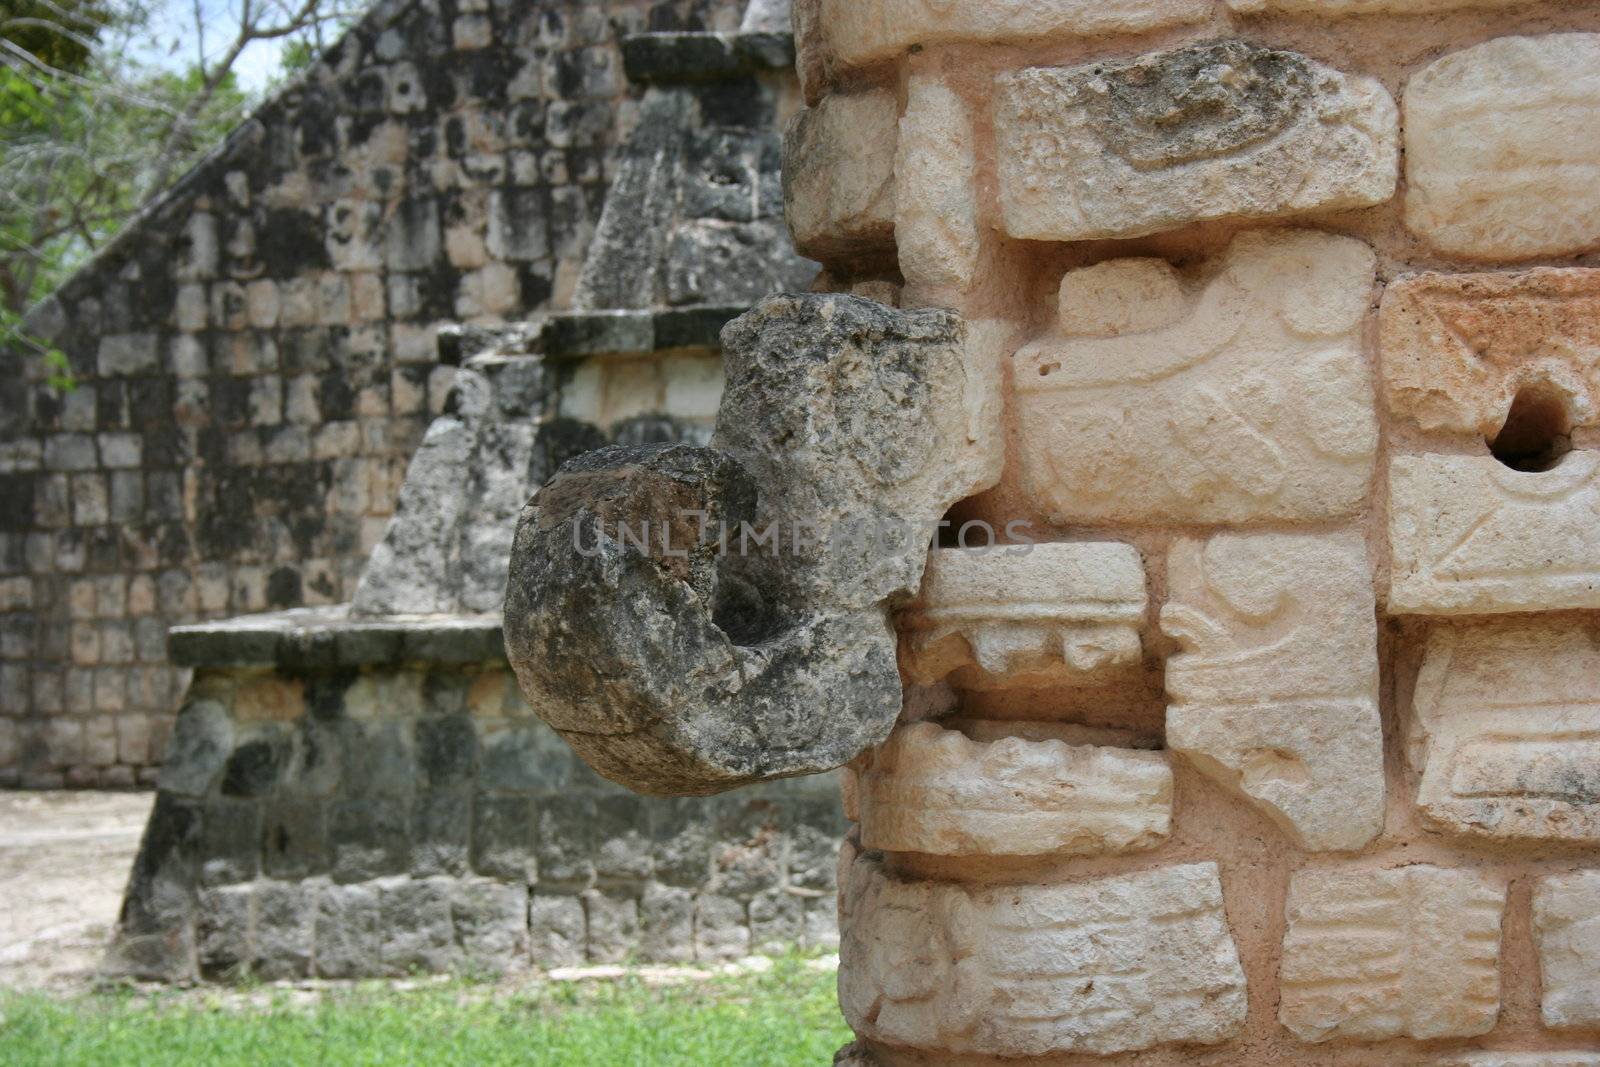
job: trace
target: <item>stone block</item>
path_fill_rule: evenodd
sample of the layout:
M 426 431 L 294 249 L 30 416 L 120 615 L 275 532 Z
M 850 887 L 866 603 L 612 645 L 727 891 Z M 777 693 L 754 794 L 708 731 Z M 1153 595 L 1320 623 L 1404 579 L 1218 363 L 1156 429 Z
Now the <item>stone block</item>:
M 894 217 L 900 269 L 907 286 L 915 290 L 961 290 L 973 284 L 979 267 L 980 249 L 973 122 L 965 102 L 950 86 L 930 74 L 912 76 L 906 87 L 907 103 L 900 121 L 895 167 Z
M 1442 57 L 1410 80 L 1404 94 L 1407 185 L 1405 217 L 1407 226 L 1441 251 L 1467 257 L 1502 261 L 1585 252 L 1600 247 L 1600 76 L 1600 33 L 1502 37 Z
M 528 796 L 479 794 L 473 802 L 471 857 L 473 870 L 481 875 L 526 883 L 534 880 L 538 869 L 535 848 L 537 822 L 534 803 Z
M 1593 518 L 1600 506 L 1600 452 L 1578 451 L 1567 454 L 1556 468 L 1541 472 L 1515 471 L 1492 457 L 1441 455 L 1397 456 L 1390 465 L 1390 537 L 1393 560 L 1388 609 L 1397 614 L 1452 615 L 1600 608 L 1600 526 Z
M 1146 260 L 1082 284 L 1070 273 L 1062 283 L 1070 318 L 1017 353 L 1014 368 L 1021 490 L 1056 525 L 1119 523 L 1237 523 L 1277 519 L 1307 521 L 1351 515 L 1364 505 L 1378 438 L 1371 377 L 1362 350 L 1362 324 L 1372 297 L 1375 263 L 1372 251 L 1358 241 L 1299 229 L 1240 234 L 1225 253 L 1196 272 L 1179 273 L 1162 261 Z
M 829 46 L 829 54 L 836 63 L 853 66 L 882 62 L 919 47 L 964 43 L 984 44 L 1028 42 L 1042 38 L 1068 39 L 1145 32 L 1176 25 L 1202 21 L 1211 14 L 1211 0 L 1132 0 L 1111 4 L 1093 0 L 993 0 L 980 4 L 951 4 L 933 0 L 820 0 L 817 23 Z
M 1443 1056 L 1435 1060 L 1427 1061 L 1426 1067 L 1600 1067 L 1600 1053 L 1577 1051 L 1548 1051 L 1527 1053 L 1505 1052 L 1469 1052 Z
M 222 774 L 222 769 L 234 747 L 234 722 L 221 702 L 195 696 L 184 704 L 173 727 L 173 735 L 166 745 L 166 759 L 162 764 L 162 792 L 173 793 L 174 797 L 204 797 Z
M 1281 970 L 1280 1022 L 1301 1041 L 1462 1038 L 1485 1034 L 1495 1026 L 1500 1006 L 1499 954 L 1506 885 L 1480 872 L 1415 865 L 1390 870 L 1343 868 L 1301 870 L 1291 878 Z
M 857 1035 L 884 1044 L 937 1050 L 941 1053 L 1015 1057 L 1129 1052 L 1174 1042 L 1210 1046 L 1238 1034 L 1246 1016 L 1246 981 L 1224 912 L 1220 877 L 1215 863 L 1178 866 L 1077 883 L 983 888 L 928 881 L 902 881 L 865 856 L 854 861 L 842 902 L 840 1004 Z
M 454 881 L 445 878 L 384 880 L 379 886 L 379 913 L 383 934 L 378 956 L 382 974 L 447 973 L 458 963 L 451 902 Z
M 637 900 L 630 896 L 598 890 L 589 890 L 581 894 L 587 925 L 587 958 L 591 963 L 612 964 L 624 962 L 633 954 L 639 938 L 639 910 Z
M 1406 737 L 1408 761 L 1421 776 L 1417 801 L 1422 817 L 1434 830 L 1480 838 L 1600 843 L 1600 690 L 1600 630 L 1591 621 L 1510 619 L 1501 622 L 1437 626 L 1429 632 L 1412 699 Z
M 850 95 L 831 95 L 794 118 L 785 136 L 783 174 L 784 208 L 797 253 L 824 262 L 879 258 L 895 244 L 895 158 L 898 138 L 899 106 L 894 93 L 881 89 Z
M 1595 425 L 1600 419 L 1600 270 L 1540 268 L 1518 273 L 1426 274 L 1403 277 L 1386 286 L 1380 316 L 1382 382 L 1390 410 L 1427 430 L 1495 437 L 1507 423 L 1515 401 L 1545 395 L 1557 408 L 1550 434 L 1565 437 L 1573 426 Z
M 267 802 L 263 810 L 262 871 L 267 877 L 288 880 L 300 880 L 329 873 L 332 865 L 332 852 L 329 834 L 326 802 L 318 798 L 280 797 Z
M 199 836 L 200 882 L 206 885 L 218 885 L 251 881 L 259 872 L 262 841 L 261 806 L 256 801 L 215 798 L 202 806 Z
M 696 958 L 702 962 L 740 959 L 750 954 L 751 946 L 749 923 L 746 905 L 740 900 L 716 894 L 702 893 L 696 899 L 694 942 Z
M 757 954 L 773 956 L 791 952 L 804 942 L 806 899 L 780 888 L 764 891 L 751 898 L 748 908 L 751 950 Z
M 317 975 L 326 978 L 345 978 L 370 977 L 384 973 L 379 960 L 380 949 L 388 934 L 384 917 L 380 909 L 380 888 L 375 883 L 348 885 L 323 885 L 317 890 L 314 929 Z
M 1548 877 L 1537 882 L 1533 899 L 1533 928 L 1540 961 L 1543 1023 L 1549 1028 L 1558 1030 L 1600 1028 L 1600 871 L 1590 870 Z
M 559 967 L 582 965 L 586 959 L 587 923 L 582 900 L 577 896 L 543 894 L 536 891 L 530 899 L 528 915 L 531 960 L 537 966 L 547 970 Z
M 1520 6 L 1527 0 L 1227 0 L 1228 7 L 1239 14 L 1275 14 L 1316 15 L 1334 17 L 1381 14 L 1423 14 L 1462 9 L 1480 9 Z
M 472 824 L 471 792 L 466 788 L 420 790 L 413 798 L 411 855 L 413 875 L 420 877 L 439 875 L 461 875 L 468 869 Z
M 1119 853 L 1155 847 L 1170 833 L 1173 782 L 1164 754 L 1012 738 L 984 742 L 971 740 L 958 731 L 924 722 L 899 727 L 886 743 L 870 753 L 861 764 L 859 794 L 862 847 L 869 849 L 961 856 Z
M 1377 704 L 1379 675 L 1375 607 L 1365 542 L 1355 535 L 1222 534 L 1207 541 L 1179 540 L 1167 560 L 1171 601 L 1161 611 L 1161 627 L 1182 649 L 1167 662 L 1166 685 L 1170 698 L 1166 744 L 1211 777 L 1244 795 L 1301 847 L 1313 850 L 1357 849 L 1374 839 L 1383 828 L 1385 785 L 1381 724 Z
M 210 980 L 235 980 L 244 977 L 251 955 L 251 919 L 253 887 L 242 885 L 202 890 L 197 896 L 195 919 L 195 948 L 200 975 Z
M 307 977 L 310 970 L 316 911 L 312 901 L 317 890 L 298 883 L 261 882 L 255 888 L 255 919 L 251 974 L 266 981 Z
M 457 882 L 452 889 L 450 906 L 455 941 L 459 948 L 463 964 L 479 974 L 496 974 L 527 965 L 529 946 L 528 915 L 529 896 L 527 886 L 472 880 Z
M 690 889 L 651 883 L 646 885 L 639 902 L 640 954 L 644 959 L 659 962 L 687 962 L 694 959 L 694 929 L 695 897 Z
M 936 549 L 931 552 L 918 599 L 897 617 L 902 668 L 914 684 L 927 685 L 948 679 L 959 689 L 1025 688 L 1067 684 L 1102 684 L 1143 661 L 1139 635 L 1148 602 L 1140 552 L 1129 544 L 1082 542 L 1030 544 L 1006 548 Z
M 1011 237 L 1056 241 L 1135 237 L 1218 218 L 1274 218 L 1380 204 L 1393 196 L 1398 174 L 1398 116 L 1393 100 L 1377 80 L 1340 73 L 1299 53 L 1267 49 L 1239 40 L 1222 40 L 1116 61 L 1066 68 L 1032 68 L 998 77 L 995 117 L 1002 226 Z
M 335 881 L 343 883 L 365 881 L 384 876 L 404 873 L 409 867 L 410 832 L 408 799 L 403 795 L 374 795 L 355 800 L 336 801 L 329 809 L 329 823 L 332 854 L 332 874 Z

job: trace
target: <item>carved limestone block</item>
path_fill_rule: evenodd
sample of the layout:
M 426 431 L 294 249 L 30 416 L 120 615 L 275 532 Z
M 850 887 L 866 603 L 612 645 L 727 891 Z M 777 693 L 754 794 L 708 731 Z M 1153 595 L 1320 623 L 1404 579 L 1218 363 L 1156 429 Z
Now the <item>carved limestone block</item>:
M 1500 431 L 1520 390 L 1542 385 L 1558 399 L 1574 426 L 1593 423 L 1600 412 L 1600 270 L 1540 268 L 1520 273 L 1424 274 L 1399 278 L 1385 289 L 1380 316 L 1383 384 L 1390 409 L 1427 430 L 1459 431 L 1491 436 Z
M 1534 934 L 1540 960 L 1543 1023 L 1553 1029 L 1600 1028 L 1600 871 L 1591 870 L 1545 878 L 1538 883 L 1533 898 Z
M 1462 1053 L 1444 1056 L 1428 1062 L 1428 1067 L 1600 1067 L 1600 1053 L 1576 1051 L 1564 1052 L 1534 1052 L 1530 1053 L 1494 1052 Z
M 1571 33 L 1500 38 L 1444 56 L 1410 80 L 1404 94 L 1407 180 L 1405 216 L 1408 227 L 1441 250 L 1469 257 L 1501 260 L 1576 253 L 1600 246 L 1600 34 Z
M 1431 631 L 1416 683 L 1407 738 L 1407 759 L 1422 775 L 1417 803 L 1424 818 L 1438 830 L 1489 838 L 1600 842 L 1600 630 L 1592 624 L 1567 621 L 1509 621 L 1483 625 L 1443 625 Z
M 899 311 L 847 295 L 769 297 L 726 328 L 724 412 L 709 448 L 609 448 L 573 460 L 541 489 L 519 522 L 505 610 L 506 648 L 529 704 L 600 773 L 642 792 L 692 795 L 840 766 L 887 736 L 902 707 L 890 608 L 918 589 L 931 535 L 946 509 L 998 477 L 998 435 L 983 416 L 996 376 L 971 353 L 960 317 L 938 310 Z
M 894 170 L 900 109 L 894 93 L 881 89 L 850 95 L 830 95 L 795 118 L 785 136 L 783 174 L 785 212 L 798 253 L 825 262 L 880 257 L 894 248 L 895 203 Z
M 1355 513 L 1367 497 L 1378 438 L 1371 379 L 1361 348 L 1361 329 L 1374 281 L 1373 252 L 1359 241 L 1309 231 L 1289 230 L 1242 233 L 1199 278 L 1184 276 L 1159 260 L 1128 260 L 1068 274 L 1061 285 L 1064 313 L 1059 329 L 1019 350 L 1014 362 L 1021 487 L 1055 524 L 1101 522 L 1214 523 L 1326 519 Z
M 1142 56 L 1064 68 L 1032 68 L 999 76 L 995 105 L 1000 204 L 1005 232 L 1015 238 L 1049 240 L 1137 237 L 1200 221 L 1227 217 L 1268 218 L 1379 204 L 1393 197 L 1398 174 L 1398 120 L 1394 101 L 1375 79 L 1346 75 L 1295 52 L 1266 49 L 1240 40 L 1222 40 Z
M 1228 6 L 1234 11 L 1242 14 L 1275 13 L 1337 17 L 1376 14 L 1422 14 L 1460 9 L 1510 7 L 1526 4 L 1527 0 L 1227 0 Z
M 1300 1040 L 1314 1042 L 1341 1039 L 1372 1041 L 1403 1037 L 1421 1040 L 1480 1035 L 1495 1027 L 1500 1001 L 1499 954 L 1506 885 L 1478 872 L 1417 865 L 1390 870 L 1314 869 L 1298 871 L 1291 880 L 1281 970 L 1280 1022 Z
M 929 721 L 898 727 L 886 743 L 865 757 L 857 784 L 862 843 L 865 848 L 960 856 L 1118 853 L 1157 846 L 1170 831 L 1173 784 L 1165 754 L 1015 737 L 977 740 Z
M 960 690 L 1101 683 L 1141 664 L 1140 632 L 1148 603 L 1140 554 L 1133 546 L 1115 543 L 1040 543 L 981 549 L 936 549 L 930 556 L 918 600 L 899 616 L 902 668 L 912 683 L 925 685 L 948 679 Z
M 843 887 L 840 999 L 847 1020 L 859 1035 L 888 1045 L 1012 1057 L 1073 1053 L 1112 1054 L 1168 1043 L 1215 1044 L 1237 1033 L 1246 1018 L 1246 991 L 1243 970 L 1224 913 L 1217 865 L 1196 863 L 1071 884 L 985 887 L 898 879 L 869 857 L 861 857 Z
M 1382 831 L 1385 789 L 1381 723 L 1377 706 L 1378 668 L 1375 609 L 1364 542 L 1354 535 L 1223 534 L 1204 542 L 1188 538 L 1175 544 L 1168 559 L 1169 602 L 1161 612 L 1161 627 L 1182 646 L 1167 662 L 1167 743 L 1210 777 L 1242 793 L 1304 849 L 1319 850 L 1357 849 Z
M 973 127 L 966 103 L 942 80 L 929 74 L 910 77 L 906 90 L 906 107 L 900 123 L 896 163 L 895 226 L 901 272 L 908 288 L 963 290 L 973 283 L 978 267 L 980 252 Z
M 1395 457 L 1390 470 L 1390 534 L 1393 562 L 1388 609 L 1393 613 L 1445 615 L 1600 608 L 1600 451 L 1569 452 L 1554 469 L 1541 472 L 1516 471 L 1488 456 L 1424 455 Z
M 972 43 L 1021 42 L 1044 37 L 1089 37 L 1144 32 L 1172 25 L 1202 21 L 1211 14 L 1212 0 L 1123 0 L 1111 5 L 1099 0 L 987 0 L 983 3 L 949 2 L 945 0 L 819 0 L 820 16 L 835 61 L 848 66 L 860 66 L 888 60 L 914 47 L 967 42 Z

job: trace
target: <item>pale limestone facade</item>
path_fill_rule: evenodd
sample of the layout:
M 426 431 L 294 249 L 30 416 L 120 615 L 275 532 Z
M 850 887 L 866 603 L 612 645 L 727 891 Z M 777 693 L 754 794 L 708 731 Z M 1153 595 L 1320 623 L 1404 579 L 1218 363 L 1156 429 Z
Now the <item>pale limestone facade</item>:
M 760 473 L 759 492 L 860 493 L 859 467 L 921 440 L 947 478 L 934 488 L 878 464 L 877 493 L 894 515 L 960 490 L 915 588 L 854 598 L 852 623 L 897 635 L 898 718 L 860 700 L 849 717 L 802 697 L 812 690 L 878 692 L 873 665 L 842 655 L 830 666 L 761 677 L 784 732 L 749 718 L 741 772 L 776 777 L 847 729 L 876 736 L 847 766 L 840 874 L 841 1007 L 858 1038 L 835 1062 L 853 1067 L 1278 1067 L 1593 1067 L 1600 1057 L 1600 471 L 1600 217 L 1596 208 L 1600 3 L 1491 0 L 1152 0 L 967 4 L 923 0 L 795 0 L 798 61 L 808 106 L 788 134 L 790 221 L 825 266 L 811 313 L 869 323 L 876 359 L 850 372 L 861 391 L 896 389 L 926 423 L 854 435 L 826 469 L 721 429 L 773 416 L 725 396 L 712 456 Z M 567 721 L 620 781 L 653 789 L 662 771 L 732 745 L 697 741 L 695 729 L 740 707 L 708 693 L 699 705 L 658 709 L 677 749 L 647 752 L 592 710 Z M 560 524 L 618 511 L 610 496 L 570 479 L 523 514 L 529 574 L 561 565 Z M 959 316 L 962 358 L 903 381 L 911 335 L 936 309 Z M 671 560 L 656 560 L 649 584 L 592 583 L 623 619 L 707 584 L 669 581 Z M 538 605 L 508 604 L 507 627 L 530 635 L 511 656 L 526 691 L 552 684 Z M 878 574 L 864 559 L 775 569 L 835 595 Z M 775 305 L 750 316 L 747 333 L 775 352 L 801 318 Z M 733 642 L 740 656 L 806 631 L 779 616 Z M 659 476 L 641 459 L 621 460 L 605 477 L 644 498 Z M 762 402 L 809 412 L 807 393 L 772 385 Z M 999 543 L 985 553 L 961 538 L 981 522 Z M 709 772 L 678 781 L 684 791 L 719 788 Z M 820 416 L 799 440 L 831 439 Z

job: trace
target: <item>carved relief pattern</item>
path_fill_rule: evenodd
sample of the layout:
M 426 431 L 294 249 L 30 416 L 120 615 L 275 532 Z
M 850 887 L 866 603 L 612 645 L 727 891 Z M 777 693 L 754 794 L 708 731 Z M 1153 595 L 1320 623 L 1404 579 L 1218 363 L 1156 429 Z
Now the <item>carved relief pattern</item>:
M 1310 870 L 1297 873 L 1291 882 L 1281 974 L 1280 1021 L 1301 1040 L 1469 1037 L 1488 1032 L 1497 1020 L 1500 998 L 1498 963 L 1506 887 L 1474 872 L 1415 866 L 1392 870 Z
M 1235 240 L 1209 280 L 1191 283 L 1163 265 L 1149 268 L 1148 288 L 1162 293 L 1174 317 L 1125 334 L 1114 323 L 1123 313 L 1118 302 L 1145 299 L 1144 290 L 1113 292 L 1091 307 L 1070 306 L 1069 328 L 1026 346 L 1014 360 L 1019 438 L 1029 443 L 1019 454 L 1024 489 L 1053 522 L 1188 522 L 1239 523 L 1275 519 L 1324 519 L 1351 514 L 1367 495 L 1377 437 L 1370 376 L 1360 352 L 1359 327 L 1373 281 L 1372 253 L 1356 241 L 1307 232 L 1247 233 Z
M 842 890 L 841 1005 L 851 1026 L 864 1037 L 912 1047 L 1019 1057 L 1071 1052 L 1106 1054 L 1145 1048 L 1168 1040 L 1210 1045 L 1231 1035 L 1245 1019 L 1244 974 L 1224 917 L 1219 872 L 1214 864 L 1195 864 L 1076 884 L 983 889 L 895 878 L 871 859 L 858 858 Z
M 1415 688 L 1407 748 L 1410 764 L 1422 774 L 1418 803 L 1423 816 L 1439 829 L 1484 837 L 1600 842 L 1600 628 L 1549 621 L 1520 621 L 1478 626 L 1441 626 L 1431 632 Z
M 1513 471 L 1490 457 L 1430 455 L 1396 457 L 1392 465 L 1390 531 L 1393 561 L 1389 609 L 1398 613 L 1453 615 L 1600 607 L 1600 452 L 1569 453 L 1556 469 L 1537 473 Z

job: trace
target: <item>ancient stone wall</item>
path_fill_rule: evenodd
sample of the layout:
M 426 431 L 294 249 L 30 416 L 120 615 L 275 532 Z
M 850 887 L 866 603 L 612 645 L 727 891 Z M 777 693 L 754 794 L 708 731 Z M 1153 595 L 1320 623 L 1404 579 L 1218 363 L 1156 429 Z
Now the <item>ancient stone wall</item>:
M 842 826 L 834 775 L 760 787 L 716 799 L 651 800 L 633 795 L 590 771 L 523 702 L 501 651 L 500 627 L 494 620 L 354 623 L 328 608 L 183 628 L 173 635 L 174 660 L 197 668 L 178 721 L 155 807 L 129 886 L 107 973 L 173 981 L 478 973 L 628 961 L 708 962 L 837 943 L 834 892 L 836 845 Z
M 788 133 L 785 183 L 798 246 L 828 268 L 817 293 L 766 299 L 724 333 L 729 389 L 706 447 L 592 454 L 547 484 L 521 519 L 505 613 L 507 649 L 530 705 L 608 776 L 648 792 L 702 793 L 826 766 L 849 750 L 840 874 L 840 1006 L 859 1039 L 836 1062 L 851 1066 L 1597 1067 L 1600 1063 L 1600 943 L 1594 911 L 1600 856 L 1600 414 L 1595 407 L 1600 279 L 1600 3 L 1533 0 L 797 0 L 794 14 L 807 110 Z M 671 521 L 673 512 L 816 527 L 784 555 L 750 561 L 703 536 L 678 553 L 593 534 L 623 521 Z M 828 536 L 868 517 L 913 528 L 890 545 Z
M 30 330 L 64 350 L 81 385 L 64 395 L 46 387 L 38 360 L 11 351 L 0 363 L 0 784 L 110 786 L 153 783 L 184 678 L 165 661 L 165 628 L 178 622 L 349 600 L 366 557 L 383 536 L 409 459 L 445 399 L 454 370 L 438 363 L 435 335 L 442 322 L 493 323 L 569 303 L 613 172 L 614 151 L 635 120 L 638 92 L 625 80 L 619 36 L 643 30 L 735 30 L 745 5 L 739 0 L 542 0 L 527 2 L 381 2 L 308 76 L 259 110 L 222 148 L 30 317 Z M 719 98 L 729 112 L 770 106 L 770 93 L 733 90 Z
M 906 709 L 888 740 L 852 763 L 845 789 L 852 831 L 841 862 L 842 1008 L 861 1041 L 841 1058 L 852 1065 L 1129 1062 L 1143 1064 L 1600 1064 L 1600 948 L 1592 905 L 1600 845 L 1600 539 L 1596 535 L 1600 294 L 1600 5 L 1445 0 L 1036 2 L 983 5 L 807 0 L 797 14 L 808 111 L 792 131 L 786 167 L 798 240 L 847 289 L 894 282 L 901 307 L 952 307 L 968 320 L 970 360 L 1004 368 L 1005 469 L 949 517 L 1026 530 L 1032 547 L 933 550 L 919 599 L 899 617 Z

